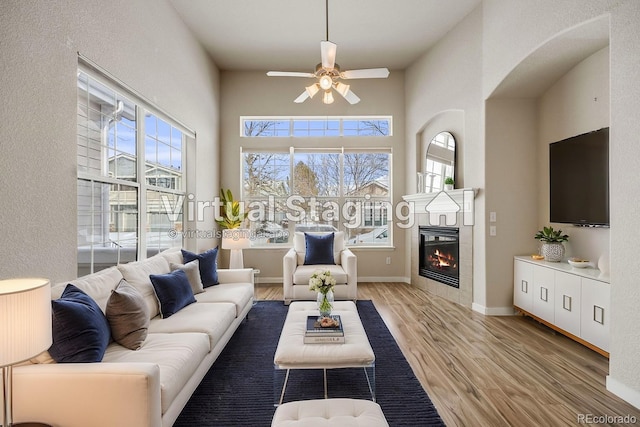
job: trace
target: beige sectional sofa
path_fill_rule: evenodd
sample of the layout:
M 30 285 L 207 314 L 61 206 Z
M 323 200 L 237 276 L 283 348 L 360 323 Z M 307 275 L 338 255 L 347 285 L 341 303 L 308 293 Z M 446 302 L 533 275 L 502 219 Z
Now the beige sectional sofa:
M 252 269 L 218 270 L 219 285 L 212 286 L 195 295 L 197 302 L 188 305 L 169 317 L 161 318 L 157 301 L 148 275 L 169 273 L 171 263 L 181 264 L 183 260 L 179 249 L 171 249 L 145 260 L 114 267 L 52 287 L 52 299 L 59 298 L 67 283 L 72 283 L 93 298 L 104 312 L 111 291 L 123 278 L 141 292 L 150 311 L 151 318 L 146 339 L 138 350 L 130 350 L 114 342 L 110 343 L 101 363 L 56 363 L 42 355 L 32 363 L 14 368 L 14 418 L 16 422 L 35 421 L 47 423 L 53 427 L 167 427 L 173 424 L 196 388 L 252 307 L 254 294 Z

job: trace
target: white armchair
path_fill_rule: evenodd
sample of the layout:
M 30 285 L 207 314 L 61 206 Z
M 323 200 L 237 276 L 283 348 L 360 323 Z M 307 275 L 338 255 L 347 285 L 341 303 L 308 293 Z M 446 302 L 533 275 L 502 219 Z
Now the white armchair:
M 294 246 L 286 253 L 283 259 L 283 280 L 284 302 L 287 306 L 292 300 L 316 300 L 317 292 L 309 291 L 309 278 L 316 270 L 329 270 L 336 281 L 334 292 L 335 299 L 352 300 L 357 300 L 357 257 L 345 245 L 343 232 L 335 232 L 333 252 L 335 264 L 315 264 L 305 265 L 306 244 L 304 232 L 295 232 L 293 242 Z M 307 233 L 314 235 L 325 235 L 330 233 Z

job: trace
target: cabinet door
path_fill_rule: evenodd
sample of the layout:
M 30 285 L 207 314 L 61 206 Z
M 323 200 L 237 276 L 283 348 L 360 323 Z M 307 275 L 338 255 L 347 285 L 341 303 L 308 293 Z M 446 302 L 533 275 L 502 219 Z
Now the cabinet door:
M 532 305 L 533 285 L 533 264 L 522 261 L 516 260 L 514 262 L 514 305 L 519 308 L 526 311 L 531 312 L 533 307 Z
M 580 314 L 581 312 L 581 278 L 576 275 L 555 271 L 555 308 L 554 312 L 555 320 L 555 324 L 562 329 L 578 337 L 580 336 L 581 330 L 580 326 L 581 320 Z
M 555 275 L 552 269 L 539 266 L 534 266 L 533 273 L 533 309 L 532 313 L 547 322 L 554 323 L 554 303 L 555 297 L 554 293 L 555 285 Z
M 586 278 L 582 278 L 581 313 L 581 338 L 608 352 L 609 348 L 610 301 L 610 286 L 609 284 Z

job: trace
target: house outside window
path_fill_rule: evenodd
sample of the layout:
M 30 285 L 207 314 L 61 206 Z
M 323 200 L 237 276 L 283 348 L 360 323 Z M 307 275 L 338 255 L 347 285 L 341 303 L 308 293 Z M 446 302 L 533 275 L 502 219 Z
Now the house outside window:
M 249 223 L 254 235 L 253 246 L 290 245 L 292 233 L 296 231 L 344 231 L 348 245 L 363 246 L 388 246 L 392 244 L 389 223 L 392 195 L 390 190 L 391 162 L 391 150 L 386 148 L 372 149 L 341 148 L 337 149 L 305 149 L 291 147 L 288 152 L 242 149 L 242 177 L 243 187 L 242 199 L 249 214 Z
M 78 274 L 83 275 L 121 263 L 147 257 L 169 247 L 182 246 L 181 235 L 169 231 L 182 231 L 182 209 L 175 207 L 183 202 L 185 194 L 185 143 L 193 134 L 143 100 L 124 89 L 116 82 L 88 67 L 81 66 L 78 73 L 77 154 L 77 174 Z

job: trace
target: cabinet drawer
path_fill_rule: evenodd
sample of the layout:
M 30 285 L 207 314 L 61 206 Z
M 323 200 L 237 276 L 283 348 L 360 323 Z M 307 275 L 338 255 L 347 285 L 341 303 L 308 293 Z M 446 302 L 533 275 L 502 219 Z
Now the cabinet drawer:
M 555 271 L 555 324 L 564 330 L 574 335 L 579 337 L 581 332 L 580 323 L 581 325 L 581 278 L 575 275 Z
M 533 293 L 533 265 L 529 263 L 515 260 L 514 263 L 514 305 L 526 311 L 532 311 Z
M 608 352 L 609 348 L 610 310 L 610 292 L 609 285 L 592 279 L 582 278 L 581 325 L 581 337 L 585 340 Z
M 555 279 L 554 270 L 538 266 L 534 266 L 533 273 L 534 284 L 533 287 L 533 308 L 532 313 L 537 316 L 546 321 L 553 323 L 555 318 L 554 314 L 555 288 Z

